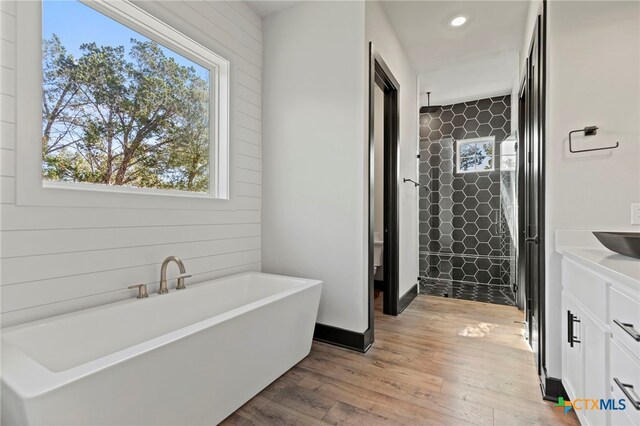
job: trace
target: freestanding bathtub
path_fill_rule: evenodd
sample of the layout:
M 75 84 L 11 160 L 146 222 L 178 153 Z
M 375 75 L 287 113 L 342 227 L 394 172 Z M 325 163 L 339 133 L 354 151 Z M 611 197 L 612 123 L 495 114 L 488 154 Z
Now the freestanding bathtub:
M 129 300 L 34 322 L 6 329 L 2 332 L 2 424 L 36 424 L 209 425 L 217 424 L 302 359 L 309 353 L 319 304 L 322 282 L 311 280 L 257 273 L 244 273 L 195 285 L 164 295 L 151 294 L 150 298 Z

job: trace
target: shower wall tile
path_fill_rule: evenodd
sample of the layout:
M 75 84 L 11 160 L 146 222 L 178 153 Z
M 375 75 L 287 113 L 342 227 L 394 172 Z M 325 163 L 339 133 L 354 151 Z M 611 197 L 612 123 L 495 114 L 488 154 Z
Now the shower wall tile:
M 507 258 L 482 256 L 469 256 L 444 253 L 420 252 L 421 268 L 424 277 L 442 281 L 450 280 L 459 282 L 488 284 L 505 286 L 509 284 L 505 279 L 503 269 L 503 263 L 509 263 L 511 259 Z
M 419 241 L 421 275 L 433 279 L 510 286 L 513 274 L 509 261 L 512 256 L 512 246 L 501 209 L 500 198 L 500 143 L 511 133 L 510 122 L 511 110 L 510 95 L 444 106 L 437 112 L 420 114 L 420 152 L 419 181 L 427 187 L 421 191 L 419 205 L 420 236 Z M 494 172 L 456 173 L 456 141 L 494 135 Z

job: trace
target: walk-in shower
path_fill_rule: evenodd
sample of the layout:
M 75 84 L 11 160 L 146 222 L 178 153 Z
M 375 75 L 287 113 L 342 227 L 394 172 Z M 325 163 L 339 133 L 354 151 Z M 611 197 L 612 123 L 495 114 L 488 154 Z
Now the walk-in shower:
M 419 199 L 419 249 L 420 291 L 427 294 L 509 305 L 515 305 L 514 287 L 516 278 L 517 197 L 516 191 L 517 143 L 511 132 L 511 108 L 510 95 L 496 97 L 442 106 L 437 111 L 420 113 L 420 137 L 419 180 L 421 184 Z

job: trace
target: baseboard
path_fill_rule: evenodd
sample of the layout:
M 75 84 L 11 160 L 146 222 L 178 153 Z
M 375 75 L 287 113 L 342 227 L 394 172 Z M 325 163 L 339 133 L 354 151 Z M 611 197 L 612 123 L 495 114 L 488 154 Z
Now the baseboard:
M 414 300 L 418 293 L 418 284 L 416 284 L 413 286 L 400 298 L 398 308 L 398 314 L 402 313 L 409 304 Z
M 320 341 L 348 349 L 354 350 L 360 352 L 365 352 L 370 348 L 373 341 L 373 334 L 370 329 L 366 330 L 364 333 L 360 333 L 332 326 L 316 323 L 314 334 L 314 339 Z
M 547 377 L 541 382 L 541 386 L 543 397 L 545 400 L 557 402 L 558 398 L 562 397 L 566 400 L 570 400 L 569 399 L 568 395 L 563 385 L 561 380 L 556 378 L 551 377 Z

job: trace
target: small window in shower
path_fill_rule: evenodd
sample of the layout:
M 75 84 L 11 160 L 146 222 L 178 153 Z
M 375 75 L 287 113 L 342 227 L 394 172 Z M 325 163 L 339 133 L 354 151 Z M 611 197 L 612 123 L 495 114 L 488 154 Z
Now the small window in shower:
M 515 171 L 517 164 L 517 141 L 515 136 L 510 136 L 506 139 L 500 143 L 500 171 Z
M 494 170 L 495 158 L 495 137 L 488 137 L 460 140 L 456 140 L 457 148 L 456 152 L 457 156 L 457 173 L 488 172 Z

